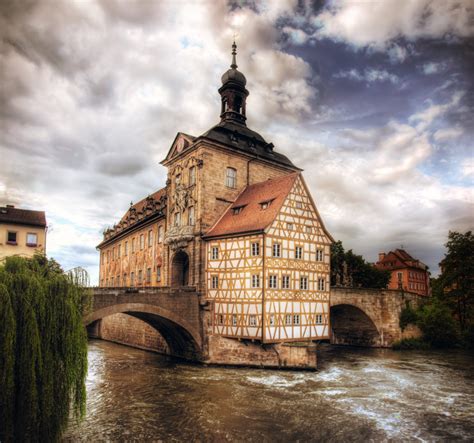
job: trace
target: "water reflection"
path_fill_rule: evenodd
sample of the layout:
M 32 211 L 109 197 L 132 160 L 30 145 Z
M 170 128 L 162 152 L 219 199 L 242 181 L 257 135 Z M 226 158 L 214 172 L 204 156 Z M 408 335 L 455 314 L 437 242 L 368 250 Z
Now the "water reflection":
M 354 441 L 425 440 L 429 441 L 472 440 L 474 436 L 474 357 L 464 352 L 404 352 L 326 347 L 320 353 L 321 370 L 315 373 L 274 371 L 254 369 L 234 369 L 183 364 L 158 355 L 102 341 L 90 341 L 89 360 L 87 417 L 80 425 L 71 424 L 64 441 L 106 440 L 111 441 L 295 441 Z

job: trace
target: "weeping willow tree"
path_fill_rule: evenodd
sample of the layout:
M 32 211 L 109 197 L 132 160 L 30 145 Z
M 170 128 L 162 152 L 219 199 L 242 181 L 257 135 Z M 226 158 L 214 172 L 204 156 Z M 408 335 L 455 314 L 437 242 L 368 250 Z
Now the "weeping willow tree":
M 86 288 L 80 284 L 81 279 L 73 272 L 66 274 L 54 260 L 48 260 L 45 256 L 38 255 L 33 258 L 9 257 L 0 266 L 0 442 L 27 441 L 57 441 L 66 427 L 71 412 L 77 420 L 85 414 L 85 380 L 87 369 L 87 335 L 82 323 L 82 316 L 89 304 L 90 298 Z

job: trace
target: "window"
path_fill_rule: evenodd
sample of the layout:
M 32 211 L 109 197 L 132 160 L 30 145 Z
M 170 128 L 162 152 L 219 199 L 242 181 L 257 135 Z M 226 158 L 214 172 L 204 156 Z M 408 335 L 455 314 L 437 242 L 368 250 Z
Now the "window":
M 139 270 L 138 273 L 138 284 L 142 285 L 141 284 L 143 283 L 143 274 L 142 270 Z
M 302 259 L 302 247 L 298 246 L 295 249 L 295 259 Z
M 188 210 L 188 225 L 193 226 L 194 226 L 195 222 L 195 213 L 194 208 L 192 205 Z
M 212 289 L 218 289 L 219 285 L 219 280 L 218 276 L 212 276 L 212 281 L 211 285 Z
M 37 234 L 35 233 L 27 233 L 27 237 L 26 244 L 28 246 L 37 246 Z
M 251 244 L 251 255 L 254 256 L 259 256 L 260 252 L 260 247 L 259 243 L 255 242 Z
M 135 285 L 135 274 L 136 273 L 132 272 L 130 274 L 130 285 L 133 286 Z
M 296 204 L 296 208 L 301 209 L 302 209 L 303 205 L 302 207 L 302 203 L 301 201 L 297 201 Z
M 293 324 L 296 325 L 300 325 L 300 315 L 298 314 L 294 314 L 293 317 Z
M 143 250 L 145 245 L 145 243 L 144 234 L 141 234 L 140 237 L 140 250 Z
M 111 283 L 111 287 L 114 287 L 114 277 L 111 277 L 110 281 Z
M 16 245 L 17 243 L 17 234 L 18 233 L 9 231 L 7 234 L 7 243 L 9 244 Z
M 289 230 L 293 230 L 294 228 L 294 227 L 293 223 L 287 223 L 287 229 Z
M 223 314 L 219 314 L 217 317 L 217 321 L 219 325 L 223 325 L 224 323 L 224 316 Z
M 291 314 L 286 314 L 285 317 L 285 325 L 291 325 L 292 323 L 292 318 Z
M 269 288 L 277 288 L 277 276 L 275 275 L 270 275 L 269 278 Z
M 303 290 L 307 290 L 308 288 L 308 278 L 306 277 L 300 277 L 300 289 Z
M 105 282 L 107 288 L 109 286 L 109 282 L 107 277 L 105 281 L 106 283 Z
M 238 315 L 234 314 L 232 316 L 232 326 L 237 326 L 237 316 Z
M 316 261 L 321 261 L 321 263 L 324 259 L 324 253 L 322 249 L 317 249 L 316 252 Z
M 116 286 L 119 287 L 120 285 L 120 276 L 117 276 L 116 279 Z
M 148 247 L 152 247 L 153 243 L 153 231 L 151 230 L 149 230 L 148 235 Z
M 255 315 L 249 315 L 249 325 L 251 326 L 255 326 L 253 327 L 257 326 L 257 316 Z
M 288 275 L 283 275 L 282 278 L 282 289 L 290 289 L 290 276 Z
M 275 257 L 280 257 L 281 255 L 281 248 L 280 244 L 276 243 L 274 243 L 272 249 L 272 256 Z
M 237 173 L 236 169 L 228 167 L 226 171 L 226 180 L 225 185 L 230 188 L 235 189 L 237 186 Z
M 212 250 L 212 258 L 213 260 L 217 260 L 219 257 L 219 248 L 217 247 L 213 247 Z
M 319 278 L 318 281 L 318 290 L 323 291 L 325 290 L 325 279 L 323 278 Z
M 161 266 L 157 266 L 156 275 L 156 281 L 159 282 L 161 281 Z
M 252 275 L 252 287 L 255 288 L 259 288 L 260 286 L 260 275 L 258 274 L 254 274 L 256 275 Z
M 135 251 L 135 238 L 132 238 L 132 246 L 131 250 L 132 248 L 132 253 L 136 252 Z
M 181 174 L 177 174 L 175 178 L 175 185 L 178 186 L 180 185 L 181 181 Z
M 151 268 L 147 268 L 146 275 L 146 281 L 147 283 L 151 283 L 151 278 L 152 270 Z
M 125 241 L 124 248 L 124 255 L 127 256 L 128 254 L 128 241 Z
M 127 286 L 127 275 L 125 272 L 123 275 L 123 286 Z
M 181 224 L 181 213 L 179 212 L 177 212 L 175 213 L 174 226 L 180 226 Z
M 163 226 L 159 226 L 158 229 L 158 243 L 162 243 L 163 241 Z
M 323 323 L 322 318 L 322 314 L 316 314 L 316 319 L 315 317 L 316 323 L 317 324 L 321 324 Z
M 244 205 L 242 206 L 240 206 L 232 208 L 233 214 L 233 215 L 237 215 L 241 213 L 242 212 L 244 207 L 246 206 Z
M 121 244 L 119 244 L 117 248 L 117 253 L 119 259 L 121 255 Z
M 195 185 L 196 181 L 196 169 L 194 166 L 189 169 L 189 186 Z
M 397 273 L 398 281 L 402 281 L 402 273 L 400 272 Z
M 274 326 L 275 324 L 275 316 L 274 314 L 270 314 L 269 319 L 269 324 L 270 326 Z

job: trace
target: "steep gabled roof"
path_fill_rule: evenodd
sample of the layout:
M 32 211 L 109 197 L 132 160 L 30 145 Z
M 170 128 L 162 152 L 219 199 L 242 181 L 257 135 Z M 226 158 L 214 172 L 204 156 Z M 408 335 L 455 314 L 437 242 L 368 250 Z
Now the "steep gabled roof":
M 44 211 L 29 210 L 16 208 L 12 206 L 8 205 L 4 207 L 0 207 L 0 223 L 7 223 L 33 226 L 46 227 L 46 219 Z
M 413 257 L 404 250 L 398 248 L 393 251 L 389 251 L 383 258 L 384 259 L 378 261 L 375 266 L 380 269 L 392 270 L 396 269 L 400 269 L 409 267 L 412 268 L 427 269 L 427 266 L 417 259 Z
M 247 186 L 232 204 L 228 208 L 223 215 L 209 231 L 203 237 L 208 238 L 219 237 L 229 235 L 256 232 L 261 232 L 273 222 L 277 215 L 285 199 L 291 190 L 300 173 L 293 173 L 288 175 Z M 268 204 L 265 210 L 261 207 L 264 203 Z

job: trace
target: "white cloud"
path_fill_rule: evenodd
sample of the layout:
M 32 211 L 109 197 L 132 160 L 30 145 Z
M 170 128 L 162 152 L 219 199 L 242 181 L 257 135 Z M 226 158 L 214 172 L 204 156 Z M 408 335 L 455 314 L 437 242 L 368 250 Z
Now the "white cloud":
M 443 142 L 455 139 L 459 137 L 463 134 L 463 132 L 462 128 L 458 127 L 448 127 L 450 128 L 445 128 L 437 130 L 434 134 L 433 136 L 435 141 L 439 142 Z
M 386 49 L 388 43 L 398 38 L 403 37 L 412 40 L 419 38 L 436 38 L 448 36 L 459 37 L 468 37 L 474 35 L 474 29 L 472 22 L 474 15 L 474 3 L 469 0 L 418 0 L 414 1 L 386 0 L 378 2 L 356 2 L 349 0 L 342 0 L 330 4 L 330 8 L 313 18 L 315 24 L 318 28 L 316 36 L 320 38 L 326 37 L 338 41 L 342 41 L 357 47 L 373 47 L 381 49 Z
M 462 177 L 474 179 L 474 160 L 473 158 L 470 158 L 463 160 L 461 164 L 461 173 Z
M 348 71 L 341 71 L 333 76 L 339 78 L 346 78 L 362 82 L 370 83 L 381 82 L 385 82 L 387 81 L 396 84 L 400 81 L 399 77 L 394 74 L 389 73 L 388 71 L 379 69 L 369 68 L 362 72 L 356 69 L 352 69 Z
M 429 62 L 430 63 L 425 63 L 422 67 L 423 73 L 426 75 L 431 75 L 439 73 L 445 70 L 446 69 L 446 65 L 445 63 L 441 63 Z

